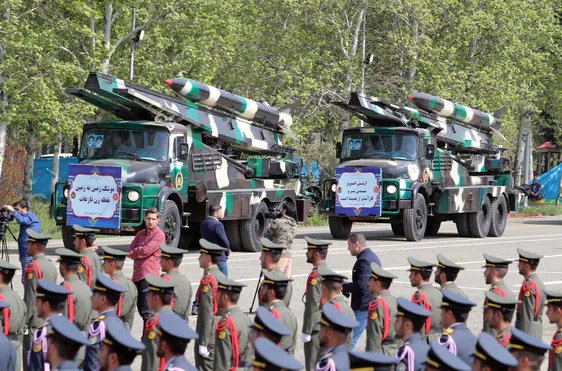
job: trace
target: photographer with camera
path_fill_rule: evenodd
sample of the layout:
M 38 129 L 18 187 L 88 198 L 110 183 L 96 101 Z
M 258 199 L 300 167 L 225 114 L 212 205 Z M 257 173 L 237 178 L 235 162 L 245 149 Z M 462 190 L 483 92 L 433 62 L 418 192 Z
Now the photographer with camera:
M 4 212 L 4 209 L 10 211 L 10 220 L 15 219 L 20 225 L 20 230 L 18 238 L 18 243 L 19 259 L 22 266 L 22 272 L 24 271 L 27 264 L 32 258 L 26 254 L 26 248 L 28 241 L 28 235 L 26 231 L 28 228 L 39 233 L 41 232 L 40 224 L 37 217 L 29 208 L 28 201 L 22 200 L 17 202 L 12 205 L 4 205 L 0 212 Z M 23 281 L 23 274 L 22 276 L 22 283 Z
M 281 271 L 289 278 L 291 277 L 292 257 L 292 247 L 296 232 L 297 223 L 296 218 L 296 211 L 295 204 L 290 201 L 284 201 L 280 206 L 280 211 L 271 216 L 275 218 L 268 227 L 263 236 L 273 242 L 282 245 L 286 247 L 286 251 L 282 255 L 277 265 L 278 265 Z

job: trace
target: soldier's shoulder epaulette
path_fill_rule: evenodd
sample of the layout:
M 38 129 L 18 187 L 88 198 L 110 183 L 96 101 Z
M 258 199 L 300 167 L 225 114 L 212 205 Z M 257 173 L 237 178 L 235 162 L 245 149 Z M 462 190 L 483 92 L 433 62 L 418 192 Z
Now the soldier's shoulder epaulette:
M 32 272 L 33 272 L 35 268 L 34 266 L 34 262 L 32 259 L 31 262 L 30 260 L 26 266 L 25 270 L 27 273 Z
M 446 329 L 446 330 L 442 332 L 442 336 L 447 336 L 451 335 L 454 331 L 454 328 L 450 328 Z

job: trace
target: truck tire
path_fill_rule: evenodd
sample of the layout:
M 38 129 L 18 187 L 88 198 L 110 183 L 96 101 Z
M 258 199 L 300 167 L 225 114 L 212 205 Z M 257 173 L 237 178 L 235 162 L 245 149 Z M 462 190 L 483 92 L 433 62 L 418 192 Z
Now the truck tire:
M 334 239 L 339 239 L 344 240 L 348 238 L 350 234 L 353 222 L 348 219 L 350 218 L 333 216 L 329 216 L 328 220 L 329 222 L 329 226 L 331 234 Z
M 442 222 L 439 220 L 433 220 L 431 217 L 428 221 L 426 229 L 425 236 L 434 236 L 438 234 L 440 227 Z
M 179 248 L 186 250 L 200 250 L 199 240 L 201 237 L 200 228 L 202 223 L 197 223 L 191 222 L 189 224 L 189 228 L 182 228 L 181 232 L 181 236 L 179 244 Z
M 164 206 L 161 213 L 159 226 L 165 234 L 166 238 L 166 244 L 173 248 L 178 248 L 181 232 L 181 221 L 179 211 L 177 205 L 171 200 L 167 200 L 164 204 Z
M 267 220 L 266 215 L 268 211 L 267 205 L 262 201 L 253 211 L 250 219 L 240 221 L 240 232 L 241 246 L 243 251 L 254 252 L 261 252 L 262 246 L 259 240 L 262 237 L 266 227 Z
M 70 226 L 62 226 L 61 228 L 63 244 L 66 249 L 69 249 L 74 251 L 75 248 L 74 243 L 74 229 Z
M 507 202 L 504 195 L 500 195 L 492 204 L 492 214 L 491 221 L 490 230 L 488 235 L 492 237 L 501 237 L 503 234 L 507 225 L 507 215 L 508 211 Z
M 224 225 L 226 234 L 230 245 L 230 249 L 237 252 L 242 251 L 242 245 L 240 235 L 240 224 L 238 220 L 231 220 L 227 221 L 224 221 Z
M 489 232 L 492 219 L 492 207 L 491 202 L 489 197 L 485 197 L 483 202 L 482 207 L 479 211 L 474 213 L 470 213 L 468 218 L 470 231 L 472 236 L 478 238 L 483 238 L 487 236 Z
M 395 236 L 404 236 L 404 227 L 402 219 L 400 222 L 392 222 L 391 225 L 392 231 Z
M 472 236 L 470 231 L 469 222 L 469 214 L 473 214 L 471 213 L 461 213 L 463 214 L 458 214 L 455 221 L 458 233 L 460 237 L 470 237 Z
M 421 241 L 424 237 L 427 225 L 427 205 L 424 196 L 418 193 L 415 199 L 413 208 L 404 210 L 404 221 L 403 219 L 404 232 L 406 239 L 410 241 Z

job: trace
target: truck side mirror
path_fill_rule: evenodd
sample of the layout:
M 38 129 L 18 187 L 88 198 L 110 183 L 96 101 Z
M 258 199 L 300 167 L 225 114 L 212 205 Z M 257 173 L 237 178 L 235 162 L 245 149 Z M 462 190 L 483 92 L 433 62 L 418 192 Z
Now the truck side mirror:
M 341 154 L 342 147 L 342 143 L 341 142 L 337 142 L 336 145 L 336 157 L 339 158 L 340 158 Z
M 433 160 L 435 153 L 435 145 L 433 144 L 428 144 L 426 148 L 426 158 L 429 159 Z
M 181 160 L 185 159 L 186 161 L 188 157 L 189 147 L 188 143 L 180 143 L 179 146 L 179 153 L 178 158 Z

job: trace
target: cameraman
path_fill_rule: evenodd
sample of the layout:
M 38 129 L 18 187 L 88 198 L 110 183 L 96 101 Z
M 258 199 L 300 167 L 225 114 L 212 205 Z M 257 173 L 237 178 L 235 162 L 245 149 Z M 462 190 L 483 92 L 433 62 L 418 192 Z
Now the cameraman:
M 292 255 L 292 247 L 296 232 L 297 223 L 296 218 L 296 211 L 295 204 L 290 201 L 285 201 L 282 203 L 280 213 L 276 215 L 275 219 L 269 226 L 262 237 L 264 237 L 275 243 L 283 245 L 287 248 L 279 260 L 278 265 L 282 272 L 289 278 L 291 277 Z
M 39 233 L 41 232 L 38 218 L 29 210 L 29 205 L 27 201 L 23 200 L 16 202 L 12 205 L 3 205 L 4 208 L 11 212 L 10 220 L 15 219 L 20 225 L 20 230 L 18 240 L 19 259 L 22 265 L 22 272 L 24 272 L 27 264 L 32 258 L 26 254 L 26 249 L 28 238 L 26 231 L 29 228 Z M 23 280 L 23 273 L 22 275 L 22 282 Z

